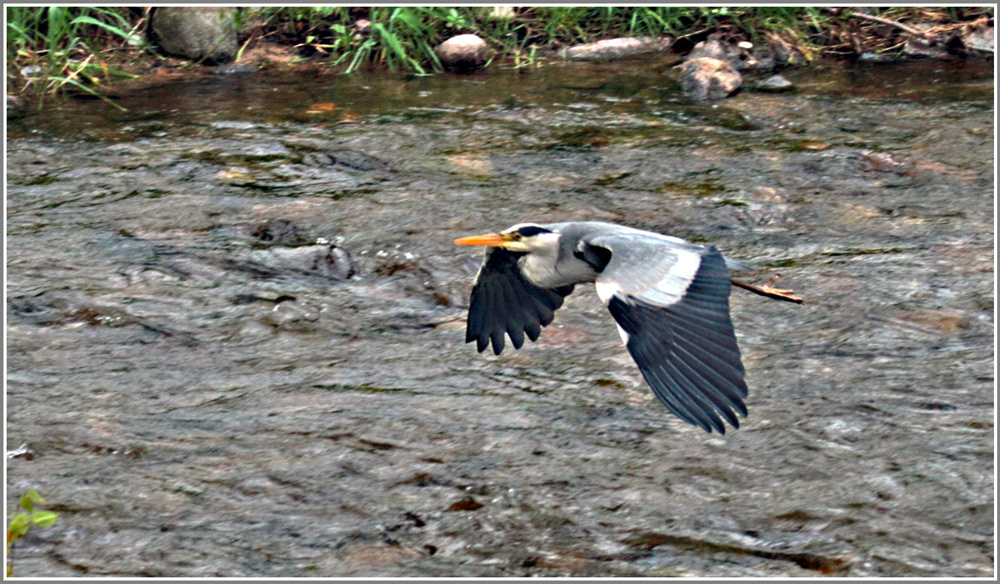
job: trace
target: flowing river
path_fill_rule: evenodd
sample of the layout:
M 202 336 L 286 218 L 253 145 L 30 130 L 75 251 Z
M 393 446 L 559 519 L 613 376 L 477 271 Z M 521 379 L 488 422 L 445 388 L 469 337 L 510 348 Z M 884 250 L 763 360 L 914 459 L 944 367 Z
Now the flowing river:
M 34 487 L 61 516 L 54 527 L 33 529 L 14 548 L 14 576 L 421 576 L 855 576 L 993 576 L 994 536 L 995 93 L 992 62 L 840 65 L 785 72 L 799 90 L 781 94 L 745 92 L 713 106 L 685 103 L 665 61 L 640 60 L 415 78 L 372 74 L 287 76 L 272 74 L 205 76 L 129 91 L 116 99 L 124 113 L 99 100 L 63 100 L 8 124 L 6 209 L 7 505 Z M 775 274 L 806 301 L 800 306 L 733 290 L 731 308 L 747 371 L 749 416 L 737 431 L 710 435 L 675 418 L 653 398 L 621 342 L 613 320 L 590 286 L 579 286 L 538 341 L 496 357 L 464 343 L 464 317 L 482 250 L 453 246 L 456 237 L 500 230 L 518 222 L 608 220 L 712 245 L 757 270 L 744 279 L 761 284 Z

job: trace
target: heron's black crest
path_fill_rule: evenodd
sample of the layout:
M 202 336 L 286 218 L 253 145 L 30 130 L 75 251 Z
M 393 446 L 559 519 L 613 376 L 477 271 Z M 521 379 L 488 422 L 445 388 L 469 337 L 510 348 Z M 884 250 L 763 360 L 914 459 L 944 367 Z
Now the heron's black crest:
M 529 237 L 544 233 L 552 233 L 552 231 L 543 227 L 536 225 L 527 225 L 517 229 L 515 232 L 523 237 Z

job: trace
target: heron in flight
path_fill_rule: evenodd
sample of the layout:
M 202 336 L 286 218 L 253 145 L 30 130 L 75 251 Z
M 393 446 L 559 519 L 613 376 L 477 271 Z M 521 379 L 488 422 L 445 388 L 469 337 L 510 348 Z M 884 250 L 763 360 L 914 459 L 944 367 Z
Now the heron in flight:
M 598 296 L 610 310 L 628 350 L 655 396 L 676 416 L 709 432 L 725 433 L 724 419 L 738 429 L 737 413 L 746 417 L 744 369 L 730 316 L 729 295 L 731 284 L 771 298 L 802 303 L 790 290 L 780 290 L 767 285 L 760 287 L 730 279 L 729 270 L 750 270 L 746 266 L 723 256 L 714 246 L 704 247 L 677 238 L 605 222 L 569 222 L 549 224 L 518 224 L 500 233 L 459 238 L 454 244 L 487 246 L 485 258 L 472 289 L 465 342 L 476 341 L 479 353 L 492 343 L 494 354 L 501 354 L 507 334 L 516 350 L 522 347 L 525 335 L 534 342 L 577 284 L 594 282 Z

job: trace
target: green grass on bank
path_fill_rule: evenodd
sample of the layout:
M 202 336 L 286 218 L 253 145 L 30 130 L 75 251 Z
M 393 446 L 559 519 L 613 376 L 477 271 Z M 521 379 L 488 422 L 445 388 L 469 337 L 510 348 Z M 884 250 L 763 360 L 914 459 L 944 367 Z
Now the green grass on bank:
M 821 33 L 823 23 L 845 18 L 816 8 L 752 7 L 747 8 L 667 7 L 538 7 L 518 8 L 512 13 L 498 13 L 494 7 L 438 7 L 352 8 L 308 7 L 255 9 L 248 20 L 258 19 L 260 34 L 295 42 L 307 50 L 329 54 L 337 64 L 346 64 L 348 73 L 366 62 L 381 63 L 393 69 L 403 69 L 419 73 L 441 69 L 432 49 L 451 35 L 471 32 L 482 37 L 501 55 L 516 58 L 533 48 L 549 48 L 619 36 L 687 36 L 725 28 L 746 33 L 752 41 L 763 41 L 766 34 L 778 34 L 800 44 L 809 43 L 810 37 Z M 359 19 L 370 21 L 371 28 L 368 36 L 358 36 L 353 24 Z
M 317 59 L 348 73 L 370 64 L 422 75 L 441 70 L 433 49 L 442 41 L 456 34 L 474 33 L 485 39 L 501 62 L 525 63 L 543 50 L 619 36 L 673 36 L 680 51 L 714 31 L 726 31 L 757 44 L 775 42 L 795 47 L 806 56 L 856 54 L 865 50 L 899 50 L 901 33 L 898 28 L 850 17 L 855 8 L 807 7 L 520 7 L 503 11 L 493 7 L 257 7 L 241 9 L 237 20 L 244 49 L 266 41 L 295 46 L 302 58 Z M 100 86 L 158 57 L 143 35 L 150 9 L 119 7 L 110 8 L 78 7 L 6 7 L 8 96 L 33 91 L 43 95 L 71 89 L 100 95 Z M 933 22 L 959 26 L 964 22 L 993 17 L 993 7 L 903 8 L 869 8 L 870 13 L 900 23 Z M 371 23 L 366 34 L 360 34 L 356 26 L 361 19 Z
M 113 76 L 126 77 L 131 75 L 108 66 L 107 62 L 119 48 L 141 45 L 141 39 L 127 9 L 118 8 L 70 7 L 6 7 L 6 19 L 8 76 L 8 90 L 12 84 L 23 90 L 34 87 L 39 94 L 54 93 L 69 87 L 100 96 L 92 87 Z

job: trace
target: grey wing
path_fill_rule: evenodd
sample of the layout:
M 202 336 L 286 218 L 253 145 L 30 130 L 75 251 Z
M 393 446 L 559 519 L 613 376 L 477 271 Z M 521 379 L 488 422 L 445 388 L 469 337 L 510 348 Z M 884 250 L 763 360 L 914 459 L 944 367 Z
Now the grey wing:
M 542 328 L 550 324 L 554 317 L 554 313 L 563 303 L 564 298 L 574 290 L 572 285 L 551 289 L 541 288 L 530 283 L 521 274 L 518 262 L 519 255 L 499 248 L 488 248 L 485 259 L 472 290 L 467 325 L 466 342 L 477 341 L 477 351 L 482 352 L 492 342 L 494 354 L 500 355 L 504 347 L 506 333 L 517 350 L 523 345 L 525 333 L 531 341 L 536 341 Z
M 610 259 L 596 281 L 598 291 L 620 328 L 628 350 L 659 401 L 680 418 L 711 432 L 726 433 L 723 418 L 736 428 L 740 426 L 736 414 L 748 415 L 743 399 L 749 394 L 744 379 L 744 370 L 729 311 L 730 280 L 726 261 L 714 247 L 707 250 L 649 238 L 612 236 L 592 239 L 587 245 L 600 245 L 611 251 Z

